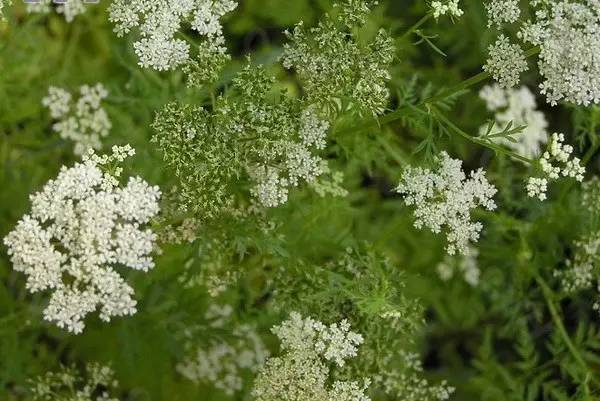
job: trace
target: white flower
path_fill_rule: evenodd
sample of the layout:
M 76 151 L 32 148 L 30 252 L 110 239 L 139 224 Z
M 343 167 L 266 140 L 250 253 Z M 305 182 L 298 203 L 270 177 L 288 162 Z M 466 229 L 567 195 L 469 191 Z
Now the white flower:
M 519 81 L 521 73 L 528 70 L 528 67 L 524 52 L 518 44 L 511 44 L 508 38 L 504 35 L 500 35 L 495 43 L 488 47 L 489 57 L 483 69 L 491 74 L 494 79 L 498 82 L 501 87 L 508 88 L 515 86 Z
M 299 136 L 303 144 L 307 147 L 313 146 L 317 149 L 321 150 L 325 148 L 327 135 L 330 125 L 328 121 L 320 119 L 313 110 L 308 109 L 302 114 L 301 121 L 301 127 L 299 132 Z
M 486 103 L 489 111 L 495 112 L 495 128 L 490 134 L 501 132 L 511 123 L 513 127 L 526 126 L 523 131 L 511 136 L 515 141 L 504 138 L 498 138 L 497 142 L 507 146 L 519 154 L 529 158 L 539 156 L 541 145 L 547 143 L 548 137 L 547 128 L 548 124 L 543 113 L 538 111 L 534 95 L 526 86 L 518 89 L 503 89 L 498 85 L 484 86 L 479 95 Z M 485 132 L 486 126 L 480 128 L 480 132 Z
M 98 83 L 94 86 L 84 85 L 80 87 L 80 96 L 75 104 L 72 104 L 72 95 L 62 88 L 50 87 L 47 97 L 43 98 L 42 104 L 49 109 L 51 117 L 57 121 L 53 126 L 53 130 L 59 134 L 61 138 L 75 141 L 74 154 L 83 155 L 90 149 L 100 150 L 102 146 L 101 138 L 106 137 L 112 127 L 111 123 L 106 112 L 101 106 L 101 101 L 107 97 L 108 93 L 102 84 Z
M 433 15 L 436 20 L 441 16 L 449 14 L 452 17 L 461 17 L 464 12 L 460 9 L 459 4 L 459 0 L 445 0 L 444 2 L 440 0 L 435 0 L 431 2 L 431 7 L 433 11 Z
M 339 366 L 343 366 L 345 359 L 356 356 L 357 348 L 363 341 L 362 336 L 349 330 L 349 324 L 345 321 L 328 326 L 309 318 L 302 318 L 298 313 L 290 313 L 290 319 L 272 329 L 281 342 L 282 355 L 268 359 L 255 381 L 252 393 L 257 401 L 271 401 L 276 399 L 283 401 L 366 401 L 370 400 L 364 393 L 369 384 L 368 379 L 363 386 L 354 381 L 334 381 L 329 385 L 330 368 L 326 362 L 334 362 Z
M 487 0 L 485 5 L 488 15 L 488 26 L 496 25 L 499 27 L 505 23 L 512 23 L 517 21 L 520 15 L 519 0 Z
M 152 187 L 138 177 L 131 178 L 125 187 L 120 187 L 116 178 L 105 171 L 105 167 L 135 153 L 130 146 L 115 148 L 113 155 L 100 157 L 90 153 L 83 161 L 70 168 L 63 167 L 56 179 L 48 181 L 41 191 L 31 196 L 32 210 L 19 221 L 15 229 L 4 238 L 15 271 L 24 272 L 27 277 L 26 288 L 33 293 L 44 290 L 53 290 L 48 306 L 44 312 L 44 318 L 74 333 L 83 332 L 85 316 L 99 308 L 101 320 L 108 321 L 114 316 L 132 315 L 136 310 L 136 301 L 132 298 L 133 290 L 113 268 L 117 266 L 125 266 L 138 270 L 147 271 L 155 265 L 150 256 L 155 247 L 155 235 L 148 229 L 143 227 L 159 212 L 158 200 L 161 194 L 158 187 Z
M 526 189 L 529 197 L 537 197 L 540 201 L 544 201 L 547 197 L 546 193 L 547 191 L 547 186 L 548 182 L 546 178 L 530 177 L 526 185 Z
M 469 245 L 467 254 L 454 257 L 446 256 L 442 262 L 437 265 L 436 269 L 440 278 L 444 281 L 450 280 L 454 275 L 455 271 L 462 274 L 465 282 L 472 286 L 476 286 L 479 284 L 480 272 L 477 262 L 477 257 L 479 253 L 477 249 Z
M 404 195 L 405 204 L 416 208 L 414 214 L 416 228 L 427 227 L 435 233 L 439 233 L 445 227 L 448 244 L 447 248 L 448 254 L 466 253 L 469 242 L 478 240 L 482 226 L 481 222 L 471 222 L 470 211 L 479 206 L 491 211 L 497 207 L 492 198 L 498 190 L 488 182 L 482 169 L 472 172 L 468 178 L 461 169 L 462 161 L 450 158 L 446 152 L 441 152 L 436 159 L 437 171 L 420 168 L 407 168 L 404 172 L 396 191 Z
M 529 21 L 523 25 L 519 34 L 523 40 L 541 48 L 539 59 L 539 70 L 545 81 L 540 85 L 542 95 L 546 95 L 547 101 L 553 105 L 563 99 L 570 102 L 586 106 L 600 101 L 600 61 L 597 56 L 600 52 L 600 7 L 597 0 L 585 0 L 581 1 L 563 0 L 548 2 L 538 2 L 539 8 L 535 15 L 535 21 Z
M 553 133 L 547 149 L 539 160 L 539 164 L 543 173 L 543 177 L 530 177 L 527 184 L 527 192 L 530 197 L 537 197 L 542 201 L 546 199 L 546 195 L 547 185 L 549 181 L 558 179 L 562 176 L 575 178 L 579 182 L 583 181 L 585 169 L 580 163 L 580 159 L 576 157 L 571 157 L 573 150 L 573 146 L 564 144 L 564 134 Z
M 237 7 L 237 2 L 232 0 L 173 0 L 166 2 L 150 0 L 114 0 L 110 7 L 110 19 L 115 25 L 115 31 L 119 37 L 138 27 L 141 38 L 134 43 L 135 52 L 139 59 L 140 66 L 160 70 L 170 70 L 185 63 L 189 60 L 190 45 L 185 41 L 174 36 L 189 22 L 191 29 L 203 36 L 212 44 L 211 48 L 221 54 L 226 51 L 222 46 L 224 39 L 219 19 Z
M 600 277 L 598 273 L 598 260 L 600 253 L 600 232 L 595 232 L 584 237 L 575 243 L 576 248 L 573 259 L 566 261 L 566 268 L 554 271 L 554 276 L 560 279 L 561 285 L 564 292 L 569 293 L 574 293 L 578 291 L 591 289 L 595 287 L 597 292 L 596 296 L 598 300 L 594 303 L 593 308 L 600 311 Z
M 244 370 L 256 373 L 266 360 L 269 354 L 260 337 L 252 326 L 244 324 L 231 327 L 231 316 L 233 309 L 228 305 L 222 305 L 212 304 L 205 315 L 206 319 L 210 321 L 209 327 L 227 329 L 230 334 L 226 338 L 209 340 L 208 345 L 196 346 L 194 338 L 185 346 L 194 354 L 177 365 L 177 371 L 189 380 L 198 383 L 207 382 L 231 396 L 243 389 L 244 380 L 243 378 Z

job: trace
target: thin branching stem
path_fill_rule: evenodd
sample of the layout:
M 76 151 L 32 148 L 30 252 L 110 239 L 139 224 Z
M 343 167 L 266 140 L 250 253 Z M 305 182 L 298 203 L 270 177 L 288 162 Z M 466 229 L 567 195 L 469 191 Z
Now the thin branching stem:
M 589 375 L 590 370 L 587 364 L 571 340 L 571 339 L 564 326 L 553 298 L 553 293 L 549 286 L 541 276 L 537 272 L 534 277 L 541 289 L 552 319 L 561 337 L 577 364 Z M 599 384 L 600 383 L 596 377 L 592 375 L 591 378 L 594 383 Z

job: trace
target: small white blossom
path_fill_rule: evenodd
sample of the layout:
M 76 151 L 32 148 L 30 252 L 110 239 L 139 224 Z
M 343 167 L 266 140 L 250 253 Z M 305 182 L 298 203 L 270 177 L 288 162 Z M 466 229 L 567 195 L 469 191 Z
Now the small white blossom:
M 600 7 L 597 0 L 585 0 L 581 1 L 564 0 L 548 2 L 537 2 L 538 8 L 535 14 L 535 21 L 527 21 L 522 27 L 519 35 L 524 41 L 540 47 L 539 64 L 540 73 L 544 78 L 544 82 L 540 85 L 541 93 L 546 95 L 548 102 L 554 105 L 562 99 L 580 105 L 587 105 L 600 102 L 600 61 L 597 56 L 600 52 Z
M 548 138 L 547 128 L 548 124 L 543 113 L 538 111 L 534 95 L 526 86 L 518 89 L 504 89 L 496 84 L 491 86 L 485 86 L 480 92 L 480 98 L 486 101 L 487 109 L 495 113 L 495 127 L 491 134 L 503 132 L 511 122 L 513 128 L 525 126 L 523 131 L 511 136 L 513 140 L 500 137 L 496 141 L 512 149 L 517 153 L 528 158 L 537 157 L 540 153 L 540 147 L 547 142 Z M 486 126 L 480 128 L 480 132 L 485 132 Z
M 488 47 L 489 57 L 483 69 L 491 74 L 494 79 L 498 82 L 501 87 L 508 88 L 515 86 L 519 83 L 521 73 L 528 70 L 528 66 L 524 52 L 518 44 L 511 44 L 508 38 L 504 35 L 500 35 L 495 43 Z
M 436 269 L 440 278 L 444 281 L 448 281 L 454 276 L 455 272 L 462 274 L 464 281 L 472 286 L 476 286 L 479 284 L 480 272 L 477 262 L 477 257 L 479 253 L 477 249 L 469 245 L 467 254 L 454 256 L 453 258 L 447 255 L 442 262 L 437 265 Z
M 363 341 L 362 336 L 349 330 L 349 324 L 345 321 L 328 326 L 309 318 L 302 318 L 298 313 L 290 313 L 290 319 L 273 328 L 273 332 L 281 342 L 282 356 L 270 358 L 260 371 L 253 388 L 252 393 L 257 401 L 271 401 L 276 399 L 283 401 L 366 401 L 370 400 L 364 393 L 369 384 L 368 379 L 363 386 L 354 381 L 334 381 L 329 385 L 330 368 L 326 362 L 333 362 L 339 366 L 343 366 L 346 359 L 356 356 L 357 348 Z
M 101 101 L 107 97 L 108 93 L 102 84 L 98 83 L 94 86 L 83 85 L 80 89 L 80 96 L 75 104 L 72 104 L 72 95 L 62 88 L 50 87 L 48 96 L 42 99 L 42 103 L 50 112 L 51 117 L 57 121 L 53 126 L 53 130 L 59 134 L 61 138 L 75 141 L 74 154 L 83 155 L 90 149 L 100 150 L 102 146 L 101 138 L 106 137 L 112 127 L 111 123 L 106 112 L 101 106 Z
M 494 24 L 499 27 L 505 23 L 512 23 L 517 21 L 520 15 L 519 0 L 489 0 L 484 3 L 488 14 L 488 26 L 492 26 Z
M 547 197 L 547 186 L 548 182 L 546 178 L 530 177 L 526 185 L 526 189 L 529 197 L 537 197 L 540 201 L 544 201 Z
M 321 150 L 325 148 L 327 135 L 330 125 L 328 121 L 320 119 L 313 110 L 307 110 L 302 114 L 301 121 L 301 127 L 299 132 L 299 136 L 303 144 L 308 147 L 313 146 L 317 149 Z
M 55 322 L 59 326 L 77 334 L 83 332 L 85 315 L 99 309 L 101 320 L 108 321 L 114 316 L 132 315 L 136 310 L 136 301 L 132 298 L 133 290 L 113 268 L 117 266 L 125 266 L 138 270 L 147 271 L 155 265 L 150 256 L 155 247 L 155 235 L 148 229 L 143 227 L 159 212 L 158 200 L 161 194 L 158 187 L 151 187 L 139 177 L 131 177 L 125 187 L 120 187 L 117 179 L 105 170 L 111 165 L 134 153 L 131 147 L 114 147 L 115 153 L 110 156 L 97 156 L 92 152 L 70 168 L 63 167 L 56 179 L 48 181 L 41 191 L 31 196 L 32 210 L 19 221 L 15 229 L 6 236 L 4 241 L 15 270 L 24 273 L 27 277 L 26 288 L 33 293 L 45 290 L 53 290 L 49 303 L 44 312 L 44 319 Z
M 416 228 L 428 227 L 433 233 L 440 233 L 445 227 L 448 244 L 447 248 L 448 254 L 466 253 L 468 244 L 473 241 L 477 241 L 482 227 L 481 223 L 471 221 L 470 211 L 480 206 L 488 210 L 494 210 L 496 206 L 492 198 L 498 190 L 488 182 L 482 169 L 472 172 L 468 178 L 462 170 L 462 161 L 450 158 L 446 152 L 441 152 L 436 159 L 437 171 L 427 169 L 410 167 L 405 170 L 396 191 L 404 195 L 405 204 L 416 208 L 414 214 Z
M 564 144 L 564 134 L 553 133 L 547 149 L 539 160 L 539 164 L 544 177 L 530 177 L 527 184 L 527 192 L 530 197 L 537 197 L 541 200 L 546 200 L 546 195 L 547 185 L 549 181 L 556 180 L 562 176 L 574 178 L 579 182 L 583 181 L 585 169 L 581 164 L 580 158 L 572 157 L 573 149 L 571 145 Z
M 138 27 L 141 38 L 134 43 L 135 52 L 139 59 L 140 66 L 155 69 L 160 71 L 173 69 L 185 63 L 189 60 L 190 45 L 185 41 L 176 37 L 177 33 L 189 23 L 190 28 L 210 42 L 212 50 L 219 54 L 225 53 L 223 46 L 224 41 L 220 18 L 237 8 L 237 2 L 232 0 L 173 0 L 166 2 L 150 0 L 114 0 L 110 6 L 110 21 L 115 24 L 115 31 L 119 37 Z
M 578 291 L 590 289 L 596 287 L 597 291 L 596 296 L 598 300 L 593 304 L 596 311 L 600 305 L 600 277 L 598 267 L 598 261 L 600 253 L 600 232 L 595 232 L 584 237 L 575 243 L 576 248 L 573 259 L 566 261 L 565 268 L 554 272 L 554 276 L 560 279 L 562 289 L 567 293 L 574 293 Z
M 209 322 L 209 327 L 214 328 L 228 329 L 231 333 L 227 338 L 210 340 L 207 345 L 195 345 L 196 340 L 192 338 L 186 347 L 194 354 L 177 365 L 177 371 L 189 380 L 198 383 L 209 383 L 231 396 L 243 389 L 244 382 L 243 375 L 244 371 L 256 373 L 269 356 L 268 351 L 256 331 L 252 326 L 245 324 L 234 326 L 230 329 L 233 309 L 230 305 L 224 305 L 212 304 L 204 316 Z
M 452 17 L 461 17 L 464 12 L 460 9 L 459 4 L 459 0 L 435 0 L 431 2 L 431 6 L 433 13 L 434 18 L 437 19 L 441 16 L 448 15 Z
M 101 365 L 97 363 L 91 363 L 86 365 L 85 374 L 81 374 L 73 368 L 63 368 L 58 372 L 49 372 L 32 380 L 30 389 L 31 395 L 31 401 L 63 400 L 67 401 L 119 401 L 111 396 L 111 393 L 115 392 L 119 382 L 114 378 L 114 371 L 108 366 Z

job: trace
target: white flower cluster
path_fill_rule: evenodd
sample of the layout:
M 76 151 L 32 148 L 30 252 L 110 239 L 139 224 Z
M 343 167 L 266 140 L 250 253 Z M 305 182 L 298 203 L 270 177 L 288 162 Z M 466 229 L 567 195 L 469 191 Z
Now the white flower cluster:
M 567 293 L 573 293 L 578 291 L 592 288 L 596 281 L 598 294 L 600 294 L 600 265 L 598 264 L 600 256 L 600 232 L 596 232 L 583 238 L 575 243 L 576 249 L 573 259 L 566 262 L 566 269 L 554 271 L 554 275 L 561 280 L 562 289 Z M 600 310 L 600 296 L 597 295 L 598 299 L 594 305 L 594 309 Z
M 98 150 L 102 148 L 101 138 L 106 137 L 112 127 L 111 123 L 106 112 L 101 106 L 101 102 L 109 95 L 103 84 L 98 83 L 94 86 L 84 85 L 80 87 L 80 96 L 74 105 L 72 101 L 72 95 L 64 89 L 50 86 L 47 97 L 43 98 L 42 103 L 50 112 L 51 117 L 58 121 L 52 125 L 54 130 L 63 138 L 75 142 L 74 153 L 78 155 L 83 155 L 90 149 Z
M 268 360 L 256 379 L 252 393 L 256 401 L 367 401 L 371 400 L 364 393 L 369 383 L 366 379 L 364 386 L 355 381 L 334 381 L 329 385 L 330 366 L 326 363 L 330 362 L 343 367 L 346 359 L 356 356 L 358 347 L 363 341 L 362 336 L 349 330 L 349 324 L 345 321 L 327 326 L 310 318 L 304 318 L 297 313 L 290 313 L 290 319 L 273 328 L 273 332 L 281 342 L 282 355 Z
M 522 23 L 517 35 L 522 42 L 539 47 L 540 51 L 538 62 L 539 70 L 544 80 L 540 85 L 541 93 L 546 95 L 547 101 L 553 105 L 562 100 L 585 106 L 600 102 L 600 61 L 597 56 L 600 52 L 600 8 L 597 0 L 566 0 L 546 1 L 536 0 L 527 3 L 532 7 L 533 20 L 528 20 Z M 525 67 L 521 47 L 516 44 L 511 44 L 507 38 L 501 35 L 497 43 L 490 47 L 490 60 L 487 67 L 494 77 L 504 86 L 510 86 L 518 83 L 518 77 Z M 487 5 L 490 25 L 494 24 L 500 28 L 503 23 L 512 23 L 518 20 L 520 13 L 517 0 L 488 0 Z
M 101 365 L 97 363 L 91 363 L 86 366 L 85 376 L 71 368 L 64 368 L 58 372 L 49 372 L 31 381 L 31 386 L 30 390 L 32 397 L 32 401 L 46 401 L 53 400 L 76 401 L 118 401 L 118 399 L 111 396 L 111 392 L 115 391 L 119 383 L 114 378 L 114 371 L 108 366 Z
M 490 73 L 494 79 L 498 82 L 501 87 L 508 88 L 515 86 L 519 83 L 521 73 L 528 70 L 528 66 L 524 52 L 518 44 L 512 44 L 506 36 L 500 35 L 495 43 L 489 46 L 488 51 L 490 55 L 483 68 L 485 71 Z
M 401 394 L 401 398 L 395 398 L 405 401 L 444 401 L 449 400 L 455 389 L 444 380 L 439 385 L 431 386 L 427 379 L 422 378 L 423 367 L 418 354 L 401 350 L 399 354 L 407 371 L 401 371 L 397 370 L 385 372 L 385 374 L 375 378 L 374 382 L 382 385 L 386 393 L 391 394 Z
M 526 186 L 529 197 L 536 197 L 542 201 L 546 199 L 547 186 L 550 180 L 556 180 L 561 176 L 574 178 L 579 182 L 583 181 L 585 169 L 580 163 L 580 159 L 576 157 L 572 157 L 573 146 L 564 144 L 564 134 L 553 133 L 547 149 L 543 154 L 539 161 L 543 175 L 542 177 L 530 177 Z
M 70 23 L 79 15 L 84 13 L 89 2 L 85 2 L 84 0 L 69 0 L 63 2 L 56 7 L 56 10 L 59 14 L 63 14 L 66 21 Z M 27 4 L 27 12 L 32 13 L 39 13 L 46 14 L 50 13 L 53 8 L 52 5 L 58 3 L 53 0 L 39 0 L 35 3 L 29 2 Z
M 300 142 L 287 141 L 277 145 L 276 153 L 284 159 L 283 168 L 270 166 L 257 166 L 249 172 L 252 178 L 256 181 L 256 185 L 251 189 L 251 194 L 257 198 L 260 203 L 266 207 L 276 207 L 287 202 L 288 198 L 289 187 L 297 187 L 301 181 L 312 183 L 328 169 L 323 159 L 315 153 L 315 150 L 321 150 L 325 148 L 329 123 L 319 118 L 313 110 L 307 110 L 302 115 L 300 122 L 299 136 Z
M 537 157 L 541 151 L 541 146 L 547 142 L 548 138 L 547 128 L 548 123 L 543 113 L 537 110 L 536 100 L 532 92 L 526 86 L 518 89 L 504 89 L 496 84 L 489 86 L 485 86 L 479 93 L 481 99 L 485 101 L 488 110 L 495 113 L 495 129 L 490 133 L 493 134 L 504 131 L 511 122 L 513 127 L 526 126 L 524 130 L 512 136 L 513 141 L 499 136 L 497 142 L 507 146 L 519 154 L 528 158 Z M 485 132 L 486 128 L 484 125 L 479 132 Z
M 191 21 L 191 29 L 206 38 L 210 45 L 211 52 L 222 54 L 226 52 L 223 47 L 224 41 L 220 18 L 237 7 L 237 2 L 233 0 L 175 0 L 165 1 L 143 0 L 114 0 L 110 7 L 110 19 L 115 25 L 115 31 L 120 37 L 138 27 L 141 38 L 134 43 L 135 52 L 139 59 L 139 66 L 160 70 L 170 70 L 185 63 L 189 60 L 190 45 L 185 41 L 175 37 L 187 21 Z
M 459 0 L 449 0 L 443 1 L 439 0 L 435 0 L 431 2 L 431 6 L 433 13 L 434 18 L 437 19 L 441 16 L 448 15 L 452 17 L 460 17 L 464 14 L 463 10 L 459 8 Z
M 549 2 L 540 2 L 540 8 L 536 13 L 535 22 L 529 21 L 523 25 L 519 35 L 523 40 L 541 48 L 539 59 L 539 69 L 541 74 L 546 80 L 540 85 L 541 93 L 546 95 L 548 102 L 554 105 L 559 101 L 564 99 L 569 102 L 587 106 L 592 103 L 600 103 L 600 61 L 597 56 L 600 52 L 600 7 L 597 0 L 564 0 Z
M 488 26 L 492 26 L 494 24 L 499 27 L 505 23 L 513 23 L 517 21 L 520 15 L 519 0 L 488 0 L 485 5 L 488 15 Z
M 470 211 L 480 206 L 491 211 L 497 207 L 492 198 L 498 190 L 488 182 L 482 169 L 471 172 L 469 179 L 462 170 L 462 161 L 452 158 L 444 151 L 436 158 L 437 172 L 427 169 L 410 167 L 405 170 L 396 191 L 404 196 L 405 204 L 416 208 L 414 214 L 416 228 L 428 227 L 433 233 L 440 233 L 446 226 L 447 250 L 451 256 L 457 252 L 465 254 L 471 241 L 477 241 L 483 225 L 479 222 L 471 222 Z
M 85 326 L 83 320 L 85 316 L 99 308 L 101 319 L 108 322 L 114 316 L 132 315 L 136 310 L 136 302 L 132 297 L 134 291 L 113 268 L 117 266 L 126 266 L 136 270 L 148 271 L 155 265 L 150 255 L 155 247 L 155 234 L 144 226 L 159 212 L 160 188 L 150 186 L 139 177 L 131 177 L 126 186 L 120 187 L 118 180 L 122 170 L 119 166 L 111 173 L 105 170 L 134 154 L 134 150 L 129 146 L 113 148 L 113 155 L 99 157 L 91 152 L 79 163 L 70 168 L 63 167 L 55 180 L 49 180 L 41 191 L 31 196 L 32 210 L 19 221 L 15 229 L 6 236 L 4 241 L 15 270 L 24 273 L 27 277 L 26 288 L 33 293 L 45 290 L 53 290 L 49 303 L 44 312 L 44 318 L 73 333 L 81 333 Z
M 244 380 L 242 375 L 243 371 L 256 373 L 266 360 L 269 354 L 257 332 L 251 325 L 243 324 L 235 327 L 229 331 L 232 339 L 226 340 L 222 339 L 211 341 L 208 347 L 204 346 L 198 347 L 188 344 L 188 348 L 192 349 L 194 353 L 193 357 L 186 359 L 176 367 L 178 372 L 188 379 L 198 383 L 204 382 L 209 383 L 231 396 L 243 389 Z M 212 304 L 204 317 L 211 322 L 209 327 L 220 329 L 231 326 L 231 316 L 233 309 L 228 305 L 221 306 L 216 304 Z
M 479 253 L 476 248 L 469 246 L 466 254 L 453 257 L 447 255 L 442 262 L 437 265 L 436 269 L 440 278 L 444 281 L 448 281 L 457 273 L 462 274 L 464 281 L 474 287 L 479 284 L 480 272 L 477 261 L 477 257 Z

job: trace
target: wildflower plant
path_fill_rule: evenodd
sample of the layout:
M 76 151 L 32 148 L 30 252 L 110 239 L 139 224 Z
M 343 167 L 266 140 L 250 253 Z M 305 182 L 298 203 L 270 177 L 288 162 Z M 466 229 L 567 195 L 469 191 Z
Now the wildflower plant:
M 313 0 L 107 0 L 93 6 L 82 0 L 28 2 L 0 0 L 0 238 L 0 401 L 233 400 L 266 401 L 472 401 L 590 401 L 600 395 L 598 258 L 600 225 L 598 35 L 600 27 L 598 0 L 483 1 Z
M 121 186 L 118 180 L 122 167 L 112 167 L 135 153 L 130 146 L 113 148 L 113 154 L 99 157 L 90 151 L 82 161 L 69 168 L 63 167 L 56 179 L 49 181 L 41 191 L 31 196 L 32 210 L 19 221 L 14 229 L 4 239 L 15 270 L 22 272 L 27 276 L 26 288 L 33 293 L 52 289 L 50 300 L 44 311 L 44 318 L 73 333 L 81 333 L 85 326 L 83 319 L 90 313 L 100 308 L 100 319 L 109 322 L 113 316 L 130 315 L 136 313 L 136 301 L 132 298 L 133 290 L 114 269 L 115 264 L 146 272 L 155 265 L 150 254 L 154 251 L 156 235 L 149 229 L 144 227 L 159 211 L 160 190 L 150 185 L 139 177 L 131 177 L 125 186 Z

